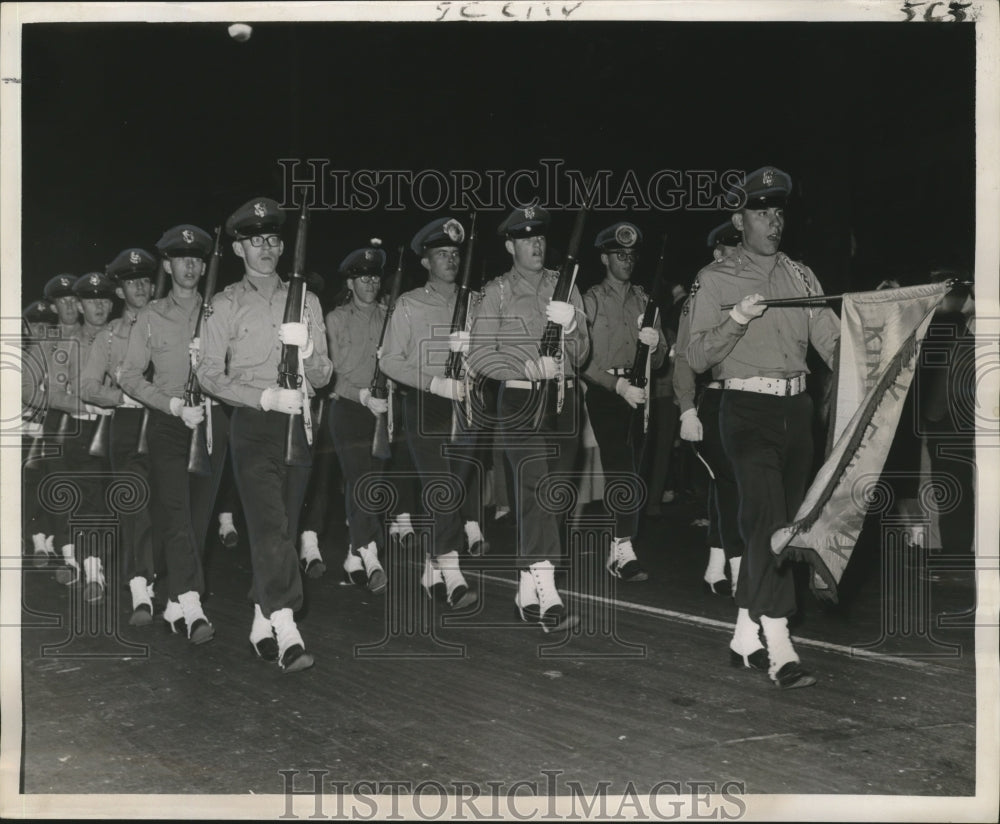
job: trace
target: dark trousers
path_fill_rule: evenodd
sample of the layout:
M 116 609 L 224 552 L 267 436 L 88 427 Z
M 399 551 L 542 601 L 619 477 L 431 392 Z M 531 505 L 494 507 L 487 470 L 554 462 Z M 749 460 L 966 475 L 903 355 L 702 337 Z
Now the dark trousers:
M 465 547 L 462 517 L 460 513 L 461 499 L 466 491 L 464 476 L 468 473 L 467 467 L 456 467 L 445 451 L 451 445 L 452 419 L 452 401 L 411 388 L 403 396 L 404 425 L 412 459 L 422 480 L 425 500 L 434 524 L 433 553 L 435 557 L 454 551 L 460 552 Z M 447 488 L 441 484 L 445 476 L 450 478 Z
M 252 596 L 266 617 L 283 608 L 299 609 L 302 605 L 303 593 L 295 544 L 298 516 L 293 500 L 297 495 L 300 508 L 308 476 L 308 468 L 290 472 L 284 461 L 285 439 L 289 416 L 277 412 L 238 407 L 232 413 L 230 439 L 235 477 L 247 524 L 253 574 Z
M 220 405 L 212 409 L 213 451 L 211 457 L 212 475 L 205 477 L 188 472 L 187 467 L 192 432 L 180 418 L 151 409 L 148 431 L 151 485 L 155 503 L 151 510 L 153 530 L 163 554 L 163 561 L 168 581 L 168 597 L 175 601 L 180 594 L 191 591 L 202 593 L 204 589 L 203 560 L 207 534 L 226 457 L 229 435 L 229 420 Z
M 110 440 L 111 467 L 114 473 L 132 473 L 138 476 L 146 487 L 149 504 L 137 512 L 122 514 L 120 518 L 120 528 L 119 561 L 123 584 L 127 584 L 133 577 L 140 576 L 152 583 L 155 573 L 152 543 L 153 539 L 151 515 L 152 494 L 149 485 L 150 472 L 149 455 L 138 453 L 140 432 L 145 409 L 140 408 L 118 408 L 111 419 Z
M 375 429 L 376 419 L 369 409 L 352 400 L 339 398 L 330 401 L 329 430 L 344 479 L 345 509 L 347 516 L 351 546 L 356 549 L 367 545 L 373 541 L 382 546 L 382 521 L 379 514 L 375 513 L 363 486 L 358 483 L 367 475 L 383 475 L 385 461 L 372 456 L 372 445 Z M 356 498 L 360 494 L 362 501 Z
M 752 619 L 758 622 L 762 615 L 774 618 L 786 617 L 795 612 L 795 586 L 790 566 L 777 567 L 770 543 L 772 532 L 789 523 L 803 499 L 812 461 L 812 400 L 806 392 L 789 398 L 741 391 L 724 391 L 720 409 L 720 424 L 724 449 L 731 462 L 739 492 L 739 522 L 746 549 L 739 577 L 736 601 L 738 607 L 747 608 Z
M 631 538 L 638 530 L 639 510 L 638 501 L 642 497 L 641 480 L 638 472 L 643 442 L 642 423 L 642 406 L 634 410 L 617 393 L 592 384 L 587 386 L 585 397 L 589 419 L 599 448 L 602 468 L 608 481 L 611 475 L 630 475 L 634 479 L 636 499 L 633 506 L 622 507 L 615 514 L 615 538 Z M 632 433 L 631 444 L 628 436 L 631 429 Z
M 711 469 L 714 480 L 710 485 L 708 510 L 710 523 L 708 534 L 709 546 L 723 548 L 727 559 L 743 555 L 744 543 L 740 533 L 739 514 L 739 492 L 731 463 L 724 450 L 720 422 L 720 409 L 723 393 L 722 389 L 705 389 L 698 406 L 698 414 L 703 430 L 703 440 L 693 445 Z
M 76 434 L 63 438 L 61 465 L 58 469 L 73 476 L 72 484 L 79 498 L 79 503 L 73 511 L 64 516 L 60 515 L 53 519 L 55 530 L 54 546 L 58 552 L 60 547 L 70 543 L 79 543 L 72 533 L 71 519 L 99 515 L 107 512 L 104 495 L 110 475 L 110 464 L 108 460 L 90 455 L 89 450 L 98 421 L 75 420 Z M 76 555 L 78 561 L 91 552 L 77 544 Z M 105 569 L 110 569 L 114 559 L 101 558 Z
M 564 496 L 558 488 L 540 489 L 548 476 L 554 473 L 564 474 L 558 484 L 576 483 L 570 478 L 575 466 L 580 434 L 579 400 L 577 387 L 566 388 L 563 409 L 557 413 L 557 387 L 555 381 L 544 381 L 540 391 L 500 386 L 498 394 L 498 415 L 502 443 L 514 474 L 515 497 L 517 509 L 519 566 L 526 567 L 540 560 L 557 558 L 562 555 L 561 536 L 566 514 L 558 504 Z M 544 404 L 540 427 L 534 428 L 539 403 Z
M 680 411 L 672 396 L 653 397 L 649 432 L 646 436 L 645 449 L 645 463 L 648 463 L 648 489 L 647 502 L 654 507 L 660 505 L 671 467 L 671 459 L 674 449 L 674 443 L 677 434 Z

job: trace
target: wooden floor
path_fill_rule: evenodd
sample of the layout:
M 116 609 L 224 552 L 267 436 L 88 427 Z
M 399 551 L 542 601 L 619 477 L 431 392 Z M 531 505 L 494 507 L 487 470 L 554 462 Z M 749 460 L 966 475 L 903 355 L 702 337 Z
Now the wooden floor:
M 341 581 L 345 535 L 329 535 L 322 546 L 331 569 L 320 580 L 306 580 L 307 605 L 298 625 L 317 664 L 309 671 L 290 675 L 254 657 L 247 638 L 252 614 L 245 597 L 251 573 L 247 544 L 228 551 L 212 537 L 208 560 L 209 595 L 204 606 L 217 631 L 214 641 L 198 647 L 167 633 L 162 619 L 141 630 L 128 626 L 128 590 L 108 594 L 106 627 L 89 637 L 78 593 L 56 583 L 50 570 L 23 572 L 23 792 L 40 793 L 281 794 L 286 770 L 326 770 L 337 781 L 535 782 L 544 794 L 547 770 L 561 786 L 576 781 L 590 794 L 602 780 L 619 794 L 629 781 L 642 794 L 661 781 L 739 782 L 746 793 L 966 796 L 975 793 L 976 695 L 971 619 L 960 615 L 976 605 L 972 573 L 958 569 L 923 574 L 930 609 L 893 632 L 901 605 L 883 596 L 877 562 L 859 563 L 846 604 L 826 609 L 803 589 L 801 613 L 793 629 L 803 662 L 819 679 L 813 688 L 782 692 L 759 673 L 729 666 L 727 644 L 736 612 L 731 599 L 709 595 L 699 583 L 705 559 L 704 530 L 690 525 L 692 509 L 679 503 L 645 524 L 638 553 L 652 580 L 616 586 L 603 570 L 604 554 L 576 544 L 565 587 L 586 596 L 566 599 L 583 621 L 573 633 L 551 636 L 518 621 L 513 606 L 512 527 L 494 527 L 492 553 L 467 567 L 482 596 L 476 608 L 459 617 L 418 597 L 418 550 L 389 557 L 390 591 L 380 598 Z M 957 626 L 935 626 L 946 612 Z

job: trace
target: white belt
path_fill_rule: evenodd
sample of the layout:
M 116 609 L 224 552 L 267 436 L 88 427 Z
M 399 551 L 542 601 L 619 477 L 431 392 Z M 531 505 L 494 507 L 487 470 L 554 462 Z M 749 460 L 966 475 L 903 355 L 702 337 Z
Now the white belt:
M 718 390 L 723 388 L 723 381 L 712 381 L 706 385 L 706 389 L 711 389 Z
M 760 377 L 726 379 L 723 383 L 726 390 L 734 390 L 759 393 L 780 396 L 794 396 L 804 391 L 806 387 L 806 375 L 800 375 L 789 379 Z
M 70 413 L 73 418 L 78 420 L 91 421 L 98 419 L 98 415 L 93 413 Z
M 611 368 L 605 370 L 607 374 L 619 377 L 628 377 L 629 373 L 631 372 L 631 368 Z
M 527 380 L 514 379 L 504 381 L 505 388 L 526 389 L 533 389 L 539 382 L 534 382 Z M 572 388 L 575 383 L 575 378 L 567 378 L 565 381 L 565 388 Z M 547 379 L 546 383 L 556 379 Z
M 136 409 L 143 408 L 143 404 L 123 392 L 122 401 L 118 406 L 118 408 L 132 408 Z

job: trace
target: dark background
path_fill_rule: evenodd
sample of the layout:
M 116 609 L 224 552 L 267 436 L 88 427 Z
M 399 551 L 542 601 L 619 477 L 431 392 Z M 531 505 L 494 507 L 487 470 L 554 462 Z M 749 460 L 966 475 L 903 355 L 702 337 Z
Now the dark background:
M 975 30 L 968 24 L 543 23 L 532 24 L 366 23 L 259 24 L 246 44 L 231 40 L 224 24 L 31 24 L 23 28 L 23 302 L 39 298 L 44 282 L 57 273 L 100 270 L 128 245 L 150 248 L 168 226 L 189 221 L 210 230 L 251 196 L 282 197 L 280 158 L 329 158 L 329 169 L 539 169 L 540 158 L 561 158 L 570 170 L 612 169 L 617 186 L 628 168 L 643 182 L 658 169 L 751 170 L 770 163 L 790 173 L 795 185 L 783 249 L 813 266 L 828 293 L 873 287 L 884 276 L 922 282 L 932 264 L 972 265 L 975 239 Z M 708 259 L 705 236 L 725 215 L 717 211 L 598 212 L 590 217 L 580 282 L 584 287 L 602 275 L 590 239 L 603 226 L 627 216 L 648 234 L 637 280 L 650 279 L 658 234 L 670 232 L 670 279 L 687 283 Z M 308 265 L 331 280 L 343 255 L 378 235 L 391 251 L 436 215 L 411 206 L 404 211 L 314 211 Z M 492 278 L 507 262 L 495 230 L 506 211 L 481 212 L 477 258 Z M 573 215 L 555 215 L 549 246 L 564 247 Z M 239 278 L 242 269 L 229 252 L 223 262 L 223 281 Z M 416 281 L 423 270 L 407 252 L 407 274 Z

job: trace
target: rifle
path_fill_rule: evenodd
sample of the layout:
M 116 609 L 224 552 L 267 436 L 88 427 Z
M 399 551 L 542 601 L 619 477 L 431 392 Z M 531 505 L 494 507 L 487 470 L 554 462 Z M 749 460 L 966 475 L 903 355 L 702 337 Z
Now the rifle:
M 310 404 L 305 383 L 300 350 L 298 346 L 283 344 L 279 363 L 278 382 L 280 388 L 300 390 L 303 395 L 302 413 L 289 415 L 286 432 L 285 464 L 289 466 L 312 466 L 311 445 L 312 441 Z M 306 296 L 305 265 L 307 232 L 309 219 L 307 201 L 303 198 L 297 231 L 293 265 L 283 319 L 283 323 L 301 323 L 304 315 Z
M 584 183 L 585 189 L 590 188 L 589 196 L 584 206 L 577 212 L 565 259 L 560 267 L 557 281 L 552 296 L 553 301 L 569 302 L 578 269 L 577 257 L 583 234 L 587 214 L 591 208 L 598 186 L 591 187 L 592 178 L 587 178 Z M 559 372 L 558 379 L 557 412 L 561 412 L 563 406 L 565 387 L 564 372 L 565 368 L 562 347 L 562 326 L 548 320 L 539 345 L 539 357 L 553 357 L 557 362 Z M 535 432 L 540 429 L 545 411 L 544 383 L 543 392 L 538 403 L 534 426 Z
M 185 388 L 184 399 L 184 406 L 196 406 L 205 404 L 205 415 L 203 419 L 191 433 L 187 471 L 205 477 L 212 475 L 211 456 L 212 449 L 211 436 L 211 401 L 202 394 L 195 370 L 195 356 L 192 354 L 188 380 Z M 205 320 L 212 314 L 212 300 L 217 284 L 219 264 L 222 255 L 221 246 L 221 226 L 215 228 L 215 239 L 213 252 L 208 265 L 202 302 L 193 334 L 193 340 L 200 340 L 203 333 Z
M 642 410 L 644 435 L 648 432 L 650 401 L 648 394 L 649 374 L 649 361 L 650 347 L 637 340 L 637 348 L 629 379 L 632 386 L 647 390 L 647 396 Z M 642 327 L 654 327 L 659 313 L 659 302 L 665 270 L 665 259 L 668 237 L 665 232 L 662 240 L 661 251 L 651 288 L 650 296 L 642 320 Z M 627 444 L 632 442 L 634 414 L 629 416 L 629 424 L 627 436 Z
M 385 460 L 391 458 L 390 442 L 392 442 L 391 409 L 386 414 L 377 416 L 372 445 L 372 456 Z M 391 317 L 401 290 L 403 274 L 404 247 L 400 245 L 398 266 L 393 279 L 385 316 L 379 340 L 378 349 L 381 350 Z M 387 377 L 381 369 L 377 359 L 370 388 L 371 396 L 384 400 L 388 398 L 388 384 Z
M 476 212 L 470 214 L 470 227 L 460 280 L 450 329 L 450 333 L 467 330 L 470 299 L 470 286 L 472 262 L 475 242 L 475 230 Z M 463 355 L 461 351 L 450 351 L 446 365 L 445 377 L 458 380 L 462 372 Z M 453 411 L 451 440 L 455 440 L 458 430 L 458 413 L 457 404 Z M 471 400 L 467 391 L 465 403 L 467 423 L 471 424 Z
M 145 406 L 143 413 L 136 450 L 138 454 L 143 455 L 148 454 L 148 440 L 147 435 L 150 412 L 149 408 Z M 166 293 L 167 274 L 162 264 L 158 271 L 152 299 L 155 300 L 161 299 Z M 152 364 L 148 369 L 152 370 Z

